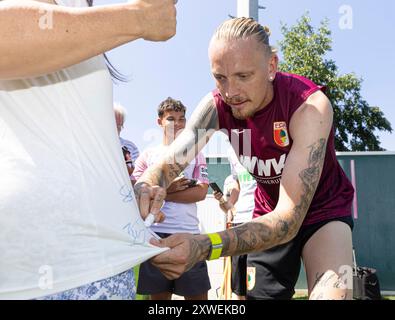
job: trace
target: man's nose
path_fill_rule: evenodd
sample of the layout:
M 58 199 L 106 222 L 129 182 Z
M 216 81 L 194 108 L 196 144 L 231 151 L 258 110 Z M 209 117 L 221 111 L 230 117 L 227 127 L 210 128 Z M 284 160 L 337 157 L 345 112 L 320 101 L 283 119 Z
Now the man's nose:
M 229 81 L 226 87 L 225 94 L 227 99 L 232 99 L 234 97 L 239 96 L 240 92 L 238 87 L 234 82 L 230 81 Z

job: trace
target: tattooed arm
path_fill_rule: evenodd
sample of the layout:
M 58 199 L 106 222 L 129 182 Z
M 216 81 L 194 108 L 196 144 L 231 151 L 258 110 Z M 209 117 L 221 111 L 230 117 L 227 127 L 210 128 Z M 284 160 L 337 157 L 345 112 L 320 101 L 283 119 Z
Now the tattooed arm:
M 148 168 L 138 180 L 135 186 L 136 197 L 140 206 L 140 212 L 142 217 L 146 217 L 149 212 L 155 213 L 159 211 L 157 205 L 150 208 L 149 197 L 142 198 L 141 194 L 149 192 L 149 186 L 160 186 L 163 193 L 170 184 L 188 165 L 197 155 L 207 143 L 209 139 L 219 127 L 217 111 L 212 93 L 210 93 L 204 97 L 195 110 L 182 133 L 177 137 L 169 147 L 167 152 L 157 164 Z M 152 193 L 151 198 L 156 197 Z M 164 193 L 163 200 L 166 195 Z
M 282 175 L 280 186 L 279 198 L 276 208 L 270 213 L 232 230 L 222 236 L 224 244 L 224 254 L 241 254 L 256 251 L 261 251 L 290 241 L 295 237 L 307 213 L 319 182 L 324 161 L 327 141 L 332 125 L 332 109 L 329 101 L 322 92 L 317 92 L 308 99 L 305 104 L 296 111 L 291 120 L 289 130 L 293 140 L 293 144 L 287 159 Z
M 279 201 L 274 211 L 243 225 L 219 233 L 223 242 L 222 256 L 239 255 L 252 252 L 262 251 L 289 241 L 296 235 L 305 217 L 319 182 L 324 161 L 327 141 L 332 125 L 333 112 L 329 101 L 322 92 L 316 92 L 296 111 L 291 120 L 289 130 L 294 141 L 283 171 L 280 187 Z M 187 235 L 176 235 L 155 244 L 169 246 L 173 249 L 153 259 L 153 263 L 169 278 L 177 277 L 194 265 L 197 261 L 207 259 L 210 247 L 210 241 L 206 235 L 191 236 Z

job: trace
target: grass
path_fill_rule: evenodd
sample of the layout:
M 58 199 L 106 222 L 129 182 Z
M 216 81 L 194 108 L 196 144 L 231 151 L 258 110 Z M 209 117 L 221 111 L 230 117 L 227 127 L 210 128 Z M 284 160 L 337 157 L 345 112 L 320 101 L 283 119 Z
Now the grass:
M 292 299 L 295 300 L 306 300 L 308 299 L 308 295 L 306 293 L 302 292 L 300 293 L 296 292 L 293 297 Z M 136 288 L 137 288 L 139 275 L 139 265 L 138 265 L 134 267 L 134 271 L 136 284 Z M 142 295 L 136 294 L 136 300 L 149 300 L 149 296 L 147 295 Z M 383 300 L 395 300 L 395 296 L 382 296 Z

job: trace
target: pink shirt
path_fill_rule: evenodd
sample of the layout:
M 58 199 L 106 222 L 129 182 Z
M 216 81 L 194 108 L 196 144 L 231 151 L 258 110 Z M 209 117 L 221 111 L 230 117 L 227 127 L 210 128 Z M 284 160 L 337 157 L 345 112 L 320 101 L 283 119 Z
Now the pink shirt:
M 172 234 L 182 232 L 196 234 L 200 234 L 199 225 L 199 221 L 197 215 L 197 208 L 196 203 L 179 203 L 167 201 L 161 209 L 166 216 L 165 221 L 161 223 L 154 224 L 151 228 L 154 232 L 168 233 Z M 162 145 L 157 147 L 148 149 L 141 154 L 136 161 L 133 176 L 135 180 L 139 179 L 147 168 L 155 164 L 163 153 L 166 147 Z M 202 183 L 207 184 L 209 183 L 207 171 L 207 166 L 205 158 L 202 153 L 199 153 L 195 159 L 184 169 L 183 174 L 187 179 L 196 179 L 198 184 Z
M 292 137 L 289 133 L 288 128 L 293 114 L 306 100 L 312 93 L 324 89 L 303 77 L 296 75 L 278 72 L 274 81 L 274 98 L 265 108 L 257 112 L 253 117 L 246 120 L 239 120 L 233 117 L 231 109 L 223 100 L 218 90 L 213 91 L 219 117 L 220 129 L 224 129 L 233 145 L 239 145 L 239 150 L 234 147 L 240 161 L 254 177 L 258 184 L 255 193 L 255 202 L 254 217 L 260 216 L 273 211 L 278 201 L 279 195 L 279 189 L 282 172 L 288 154 L 292 146 Z M 315 194 L 303 224 L 308 225 L 332 218 L 351 215 L 351 205 L 353 197 L 353 187 L 337 161 L 334 146 L 334 134 L 333 129 L 328 138 L 326 153 L 322 174 Z M 248 145 L 243 146 L 243 143 L 248 141 Z M 250 142 L 248 136 L 249 132 L 251 134 Z

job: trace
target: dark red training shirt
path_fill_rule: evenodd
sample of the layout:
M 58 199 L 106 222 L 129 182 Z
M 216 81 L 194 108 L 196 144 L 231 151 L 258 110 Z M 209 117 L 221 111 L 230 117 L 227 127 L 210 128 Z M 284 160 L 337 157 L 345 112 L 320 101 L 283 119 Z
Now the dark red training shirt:
M 233 117 L 230 106 L 224 102 L 218 90 L 213 91 L 218 112 L 220 129 L 226 132 L 241 162 L 257 181 L 257 188 L 255 192 L 255 204 L 254 217 L 260 216 L 273 211 L 278 201 L 281 175 L 287 156 L 292 146 L 292 138 L 289 133 L 288 128 L 293 114 L 306 100 L 312 93 L 324 89 L 303 77 L 296 75 L 278 72 L 273 83 L 274 89 L 274 98 L 266 107 L 259 111 L 251 118 L 244 120 L 239 120 Z M 334 146 L 334 131 L 332 130 L 328 138 L 325 161 L 319 183 L 303 225 L 308 225 L 333 218 L 351 215 L 351 207 L 354 191 L 352 185 L 337 161 Z

